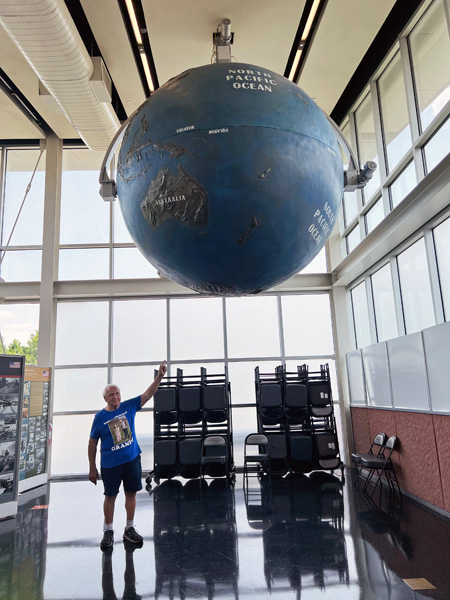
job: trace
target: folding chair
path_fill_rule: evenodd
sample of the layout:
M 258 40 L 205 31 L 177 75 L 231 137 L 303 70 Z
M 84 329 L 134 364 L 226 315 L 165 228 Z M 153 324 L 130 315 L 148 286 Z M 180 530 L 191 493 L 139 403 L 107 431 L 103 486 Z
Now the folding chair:
M 311 415 L 315 417 L 327 417 L 331 415 L 333 411 L 331 389 L 329 381 L 312 381 L 308 383 L 309 399 L 310 403 Z
M 250 469 L 251 472 L 255 472 L 259 474 L 267 473 L 269 476 L 269 481 L 271 481 L 271 465 L 270 461 L 271 451 L 270 442 L 266 434 L 253 433 L 246 436 L 244 443 L 244 485 Z M 257 452 L 252 452 L 250 447 L 254 447 L 257 446 L 258 448 Z
M 180 440 L 179 445 L 179 475 L 187 479 L 194 478 L 198 478 L 200 475 L 202 448 L 202 439 L 199 437 L 193 437 Z
M 198 386 L 187 386 L 179 389 L 179 417 L 182 422 L 186 424 L 195 424 L 202 420 L 201 392 L 201 388 Z
M 373 477 L 375 473 L 378 475 L 371 493 L 367 495 L 371 498 L 384 473 L 390 490 L 395 492 L 394 485 L 395 484 L 401 496 L 401 492 L 395 472 L 394 466 L 391 457 L 397 442 L 397 437 L 393 435 L 389 437 L 381 451 L 379 456 L 370 456 L 361 458 L 360 463 L 362 468 L 369 470 L 369 474 L 363 486 L 363 491 L 365 492 Z
M 154 469 L 153 473 L 155 482 L 159 484 L 160 478 L 169 479 L 176 476 L 178 472 L 178 445 L 176 439 L 162 439 L 156 441 L 154 445 Z
M 228 467 L 229 459 L 228 442 L 224 435 L 210 435 L 203 438 L 201 464 L 201 476 L 203 479 L 205 475 L 212 477 L 219 477 L 228 476 Z
M 228 412 L 227 391 L 225 385 L 208 385 L 203 388 L 203 413 L 205 420 L 209 423 L 219 423 L 225 421 L 228 416 Z
M 287 383 L 285 393 L 285 414 L 291 423 L 297 424 L 303 422 L 308 415 L 308 406 L 307 387 L 305 384 L 297 383 Z
M 370 447 L 368 452 L 363 454 L 356 453 L 352 453 L 351 459 L 357 466 L 357 475 L 354 483 L 355 487 L 362 472 L 361 464 L 361 458 L 370 458 L 373 456 L 380 456 L 385 444 L 388 436 L 384 433 L 378 433 L 373 440 Z M 375 453 L 376 448 L 379 450 Z
M 296 473 L 305 473 L 313 470 L 313 439 L 310 433 L 290 433 L 289 437 L 290 447 L 290 468 Z
M 159 388 L 154 395 L 154 404 L 155 420 L 162 425 L 168 425 L 176 423 L 178 419 L 178 413 L 176 393 L 176 388 L 172 387 L 167 387 L 165 388 Z
M 259 408 L 262 422 L 263 425 L 271 425 L 280 423 L 283 417 L 283 400 L 282 387 L 280 383 L 274 383 L 261 383 L 260 390 L 260 404 Z

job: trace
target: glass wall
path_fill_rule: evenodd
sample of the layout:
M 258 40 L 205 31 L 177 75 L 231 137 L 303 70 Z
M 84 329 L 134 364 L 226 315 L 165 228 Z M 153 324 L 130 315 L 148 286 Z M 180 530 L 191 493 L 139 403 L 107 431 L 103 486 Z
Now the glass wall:
M 447 218 L 444 222 L 437 226 L 433 231 L 437 258 L 440 286 L 443 301 L 445 318 L 446 322 L 450 320 L 450 218 Z
M 380 185 L 380 175 L 378 153 L 376 145 L 374 117 L 372 103 L 372 96 L 369 92 L 355 112 L 355 125 L 358 143 L 358 153 L 360 165 L 362 165 L 369 161 L 375 162 L 378 166 L 372 178 L 363 189 L 363 196 L 365 200 L 369 200 L 374 192 Z
M 434 312 L 431 292 L 431 288 L 426 256 L 424 239 L 422 238 L 403 252 L 397 258 L 405 323 L 406 333 L 413 333 L 435 324 Z
M 422 178 L 427 176 L 449 153 L 450 122 L 448 118 L 448 103 L 450 99 L 450 40 L 443 0 L 433 0 L 401 36 L 399 41 L 374 76 L 344 121 L 343 132 L 347 140 L 352 136 L 356 141 L 358 160 L 361 166 L 370 159 L 379 165 L 373 177 L 362 190 L 344 194 L 343 211 L 340 234 L 345 243 L 341 247 L 341 259 L 355 250 L 364 237 L 369 233 L 416 188 Z M 353 224 L 357 216 L 364 216 L 365 228 L 353 229 Z
M 366 284 L 363 282 L 351 290 L 351 296 L 353 313 L 355 337 L 356 339 L 356 347 L 359 348 L 371 344 L 371 337 L 367 299 Z
M 398 330 L 395 309 L 394 295 L 390 265 L 388 264 L 375 272 L 371 277 L 377 335 L 377 341 L 381 342 L 398 336 Z
M 420 118 L 421 130 L 425 129 L 434 119 L 450 99 L 450 47 L 448 29 L 444 6 L 442 2 L 438 1 L 433 3 L 416 25 L 408 38 L 415 82 L 416 99 Z
M 386 153 L 387 167 L 387 173 L 391 172 L 411 147 L 412 143 L 411 130 L 409 122 L 407 102 L 400 53 L 398 51 L 378 80 L 378 88 L 380 107 L 382 122 L 382 130 Z
M 289 365 L 309 364 L 310 370 L 318 370 L 321 364 L 330 363 L 334 400 L 338 400 L 329 293 L 306 293 L 238 298 L 204 298 L 200 297 L 108 300 L 104 301 L 59 301 L 57 308 L 55 389 L 54 394 L 54 432 L 52 474 L 83 474 L 87 472 L 86 452 L 80 450 L 85 447 L 94 414 L 104 406 L 102 391 L 109 381 L 119 384 L 123 398 L 133 397 L 143 392 L 154 378 L 154 371 L 163 359 L 168 359 L 169 375 L 175 375 L 178 367 L 187 375 L 199 375 L 203 365 L 210 374 L 221 374 L 227 366 L 232 394 L 235 461 L 241 465 L 244 436 L 256 429 L 255 367 L 259 366 L 261 372 L 274 372 L 276 366 L 289 361 Z M 144 469 L 151 470 L 153 413 L 146 407 L 143 412 L 147 425 L 141 427 L 147 444 Z M 74 454 L 73 447 L 81 451 Z
M 6 282 L 31 281 L 39 281 L 41 277 L 41 266 L 43 231 L 44 194 L 45 178 L 45 153 L 37 149 L 9 149 L 6 153 L 6 167 L 3 200 L 3 213 L 1 221 L 0 240 L 1 256 L 7 245 L 9 249 L 6 253 L 0 265 L 0 275 Z M 26 193 L 27 187 L 32 179 L 32 182 L 28 193 Z
M 61 194 L 60 243 L 58 279 L 63 280 L 80 280 L 153 278 L 158 276 L 156 270 L 141 254 L 133 242 L 125 226 L 118 202 L 105 202 L 98 193 L 98 174 L 104 157 L 104 153 L 83 149 L 64 149 L 63 154 L 63 169 Z

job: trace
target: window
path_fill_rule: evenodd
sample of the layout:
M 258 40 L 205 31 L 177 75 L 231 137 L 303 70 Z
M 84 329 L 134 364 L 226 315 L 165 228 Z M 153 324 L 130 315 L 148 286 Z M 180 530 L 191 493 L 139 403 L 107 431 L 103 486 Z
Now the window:
M 22 347 L 29 345 L 30 339 L 35 335 L 39 328 L 39 315 L 40 309 L 39 304 L 16 304 L 2 303 L 0 306 L 0 353 L 24 354 Z
M 160 362 L 166 358 L 167 354 L 166 337 L 167 333 L 166 318 L 166 300 L 130 300 L 126 301 L 113 301 L 113 341 L 112 346 L 113 362 L 117 363 L 132 362 L 145 362 L 156 361 Z M 148 369 L 148 380 L 153 374 L 152 370 Z
M 386 149 L 388 172 L 392 170 L 411 147 L 412 141 L 401 62 L 400 53 L 398 51 L 392 60 L 379 78 L 378 85 L 384 142 Z
M 363 282 L 351 290 L 351 295 L 356 342 L 357 349 L 368 345 L 372 343 L 370 329 L 366 290 L 366 286 L 365 282 Z
M 437 132 L 433 135 L 424 147 L 425 160 L 427 174 L 448 154 L 449 150 L 450 128 L 450 119 L 447 119 L 443 126 L 439 128 Z
M 53 383 L 54 388 L 53 392 L 54 400 L 53 410 L 57 412 L 72 411 L 85 411 L 100 410 L 103 408 L 102 401 L 102 391 L 108 383 L 108 374 L 106 368 L 81 368 L 77 369 L 55 369 Z
M 353 228 L 351 232 L 347 235 L 346 239 L 347 247 L 347 253 L 350 254 L 356 247 L 361 241 L 361 237 L 359 225 L 357 225 L 357 226 Z
M 329 294 L 303 294 L 301 295 L 287 295 L 281 297 L 285 351 L 286 356 L 332 355 L 334 352 Z
M 63 167 L 61 197 L 60 244 L 79 244 L 108 243 L 110 239 L 109 231 L 110 213 L 110 203 L 103 200 L 98 193 L 98 176 L 104 153 L 81 149 L 77 150 L 63 150 Z
M 391 269 L 389 264 L 387 264 L 372 275 L 371 279 L 374 304 L 378 343 L 395 337 L 398 335 L 393 288 L 391 274 Z
M 98 364 L 107 363 L 108 359 L 108 302 L 68 302 L 58 304 L 57 311 L 56 344 L 56 352 L 55 365 L 63 365 Z
M 344 219 L 345 227 L 349 225 L 358 214 L 358 209 L 357 194 L 354 192 L 347 192 L 349 193 L 344 193 L 343 198 Z
M 0 267 L 0 275 L 6 282 L 27 281 L 39 281 L 41 277 L 41 260 L 42 254 L 40 249 L 30 249 L 29 246 L 42 246 L 45 178 L 45 152 L 41 155 L 39 150 L 35 149 L 25 150 L 8 150 L 6 156 L 6 168 L 4 194 L 4 203 L 0 234 L 0 244 L 3 250 L 9 242 L 9 248 Z M 26 193 L 26 189 L 37 163 L 38 165 L 32 184 L 22 208 L 11 238 L 10 236 Z
M 170 337 L 171 359 L 181 361 L 186 360 L 224 358 L 223 319 L 222 302 L 221 298 L 188 298 L 170 300 Z
M 422 238 L 411 246 L 397 257 L 405 324 L 407 334 L 416 332 L 435 324 L 434 310 L 432 301 L 431 288 L 427 264 L 425 245 L 424 239 Z
M 8 249 L 1 265 L 1 277 L 7 282 L 15 282 L 40 281 L 41 277 L 42 250 L 16 250 Z
M 150 278 L 157 278 L 158 276 L 156 268 L 152 265 L 147 260 L 136 247 L 127 247 L 125 248 L 114 248 L 114 278 L 119 279 L 123 278 L 127 279 Z
M 395 180 L 389 188 L 391 197 L 392 208 L 394 208 L 413 190 L 417 183 L 415 168 L 412 161 Z
M 84 280 L 109 279 L 109 250 L 106 248 L 83 248 L 81 249 L 61 249 L 59 255 L 58 276 L 59 280 Z
M 440 285 L 443 300 L 445 317 L 446 321 L 450 321 L 450 218 L 447 218 L 444 222 L 439 225 L 433 230 L 434 240 L 436 251 L 438 266 Z
M 370 210 L 366 213 L 365 218 L 366 229 L 367 235 L 373 231 L 376 227 L 384 218 L 384 209 L 382 200 L 380 197 L 373 205 Z
M 281 356 L 278 322 L 277 299 L 274 295 L 261 297 L 233 298 L 226 298 L 227 335 L 228 347 L 229 358 L 260 357 Z
M 439 0 L 433 3 L 421 18 L 409 36 L 409 44 L 412 61 L 416 96 L 422 130 L 428 126 L 450 99 L 450 46 L 447 22 L 443 2 Z
M 378 166 L 379 163 L 376 144 L 374 119 L 372 105 L 372 98 L 370 92 L 355 112 L 355 119 L 358 147 L 359 161 L 361 166 L 369 161 L 374 161 Z M 367 202 L 375 192 L 380 185 L 380 173 L 378 167 L 372 177 L 363 189 L 364 198 Z
M 327 273 L 327 268 L 326 257 L 325 246 L 310 263 L 299 272 L 303 274 L 312 273 Z

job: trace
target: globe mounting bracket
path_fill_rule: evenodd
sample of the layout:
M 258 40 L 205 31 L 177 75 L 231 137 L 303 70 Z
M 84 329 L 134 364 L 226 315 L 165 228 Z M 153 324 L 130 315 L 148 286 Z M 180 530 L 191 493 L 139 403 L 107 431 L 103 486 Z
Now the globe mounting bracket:
M 358 168 L 358 164 L 355 156 L 348 142 L 340 129 L 331 117 L 324 112 L 324 114 L 333 128 L 337 142 L 343 151 L 349 162 L 347 170 L 344 170 L 344 192 L 352 192 L 357 189 L 361 189 L 366 186 L 368 182 L 372 177 L 377 168 L 377 164 L 373 161 L 368 161 L 360 168 Z
M 231 62 L 232 58 L 231 53 L 231 46 L 234 41 L 234 34 L 231 30 L 231 20 L 226 18 L 218 25 L 216 32 L 213 32 L 213 42 L 215 49 L 214 54 L 215 62 Z

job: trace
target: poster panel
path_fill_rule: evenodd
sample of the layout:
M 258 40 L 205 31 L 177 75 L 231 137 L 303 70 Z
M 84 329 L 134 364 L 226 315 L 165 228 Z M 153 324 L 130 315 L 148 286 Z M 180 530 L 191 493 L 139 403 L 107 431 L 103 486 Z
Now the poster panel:
M 49 367 L 25 366 L 21 435 L 20 446 L 20 467 L 19 476 L 20 480 L 29 479 L 46 472 L 48 441 L 48 419 L 50 376 L 50 371 Z
M 22 409 L 24 368 L 25 357 L 13 355 L 0 355 L 0 504 L 17 500 L 19 461 L 20 417 Z

